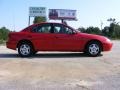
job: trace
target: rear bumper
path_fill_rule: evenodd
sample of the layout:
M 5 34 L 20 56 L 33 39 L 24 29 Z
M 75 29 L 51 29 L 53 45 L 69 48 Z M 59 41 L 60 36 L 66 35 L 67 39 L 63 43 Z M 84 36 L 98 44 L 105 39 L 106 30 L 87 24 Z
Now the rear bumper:
M 6 47 L 10 49 L 16 50 L 16 43 L 14 42 L 6 42 Z
M 111 42 L 106 42 L 108 43 L 103 43 L 103 51 L 110 51 L 112 49 L 113 43 Z

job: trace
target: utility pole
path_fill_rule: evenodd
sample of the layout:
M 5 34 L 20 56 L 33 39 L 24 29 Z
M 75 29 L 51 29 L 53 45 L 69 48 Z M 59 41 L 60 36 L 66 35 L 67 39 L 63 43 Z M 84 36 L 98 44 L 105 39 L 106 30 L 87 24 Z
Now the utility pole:
M 103 28 L 103 22 L 101 20 L 101 31 Z
M 30 17 L 29 15 L 28 26 L 30 25 Z

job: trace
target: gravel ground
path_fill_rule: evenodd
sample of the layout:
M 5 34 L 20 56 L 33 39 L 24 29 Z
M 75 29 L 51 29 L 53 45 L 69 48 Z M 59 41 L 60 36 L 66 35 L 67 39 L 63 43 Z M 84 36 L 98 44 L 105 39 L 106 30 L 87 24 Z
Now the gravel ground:
M 88 57 L 81 53 L 61 52 L 40 52 L 36 55 L 34 57 L 28 58 L 20 58 L 17 54 L 17 52 L 6 48 L 5 46 L 0 46 L 0 90 L 120 90 L 120 41 L 113 41 L 114 45 L 112 51 L 102 53 L 102 55 L 98 57 Z

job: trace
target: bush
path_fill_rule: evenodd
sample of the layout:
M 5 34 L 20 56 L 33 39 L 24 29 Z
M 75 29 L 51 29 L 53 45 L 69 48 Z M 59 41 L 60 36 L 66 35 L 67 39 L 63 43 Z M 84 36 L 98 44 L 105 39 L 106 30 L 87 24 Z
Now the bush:
M 8 38 L 8 33 L 9 35 L 10 30 L 6 29 L 6 27 L 2 27 L 1 29 L 0 27 L 0 44 L 5 42 Z
M 78 28 L 79 31 L 83 33 L 96 34 L 101 35 L 102 33 L 102 31 L 97 27 L 89 27 L 86 29 L 82 27 L 83 28 Z

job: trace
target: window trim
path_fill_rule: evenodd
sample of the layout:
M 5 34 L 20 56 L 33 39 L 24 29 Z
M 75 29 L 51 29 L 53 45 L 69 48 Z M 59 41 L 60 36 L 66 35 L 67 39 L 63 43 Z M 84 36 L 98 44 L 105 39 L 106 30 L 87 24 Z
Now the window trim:
M 51 23 L 42 23 L 44 24 L 39 24 L 32 27 L 31 32 L 34 33 L 44 34 L 48 34 L 49 33 L 44 33 L 32 30 L 35 29 L 36 27 L 36 29 L 40 27 L 40 28 L 45 25 L 49 25 L 51 28 L 49 34 L 52 33 L 53 30 L 52 29 L 53 27 Z
M 69 29 L 73 32 L 73 29 L 68 26 L 64 25 L 65 24 L 54 23 L 53 26 L 53 33 L 56 34 L 65 34 L 70 35 L 66 33 L 63 33 L 64 31 L 63 30 L 64 28 L 68 28 Z M 54 28 L 56 24 L 57 27 L 57 25 L 61 26 L 62 32 L 62 33 L 54 33 Z
M 56 25 L 57 26 L 60 26 L 61 28 L 62 29 L 63 29 L 63 25 L 61 24 L 55 23 L 51 24 L 53 25 L 52 30 L 54 34 L 64 34 L 62 33 L 55 33 L 54 29 Z

